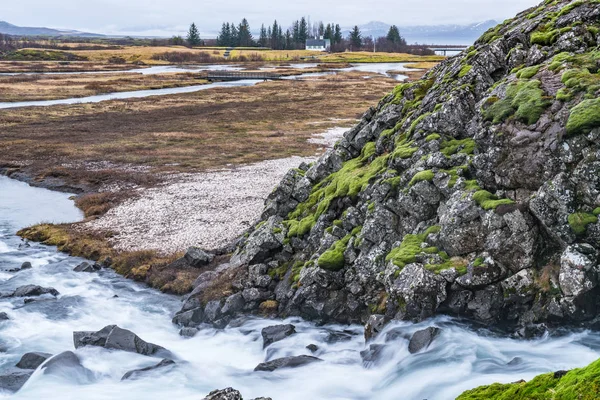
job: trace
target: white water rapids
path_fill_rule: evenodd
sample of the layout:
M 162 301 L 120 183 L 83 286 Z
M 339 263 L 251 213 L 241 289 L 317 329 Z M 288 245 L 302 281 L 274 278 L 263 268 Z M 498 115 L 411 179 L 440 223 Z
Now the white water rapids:
M 65 222 L 80 219 L 80 214 L 66 194 L 52 192 L 0 177 L 0 271 L 18 267 L 29 260 L 34 268 L 15 273 L 0 272 L 0 293 L 6 292 L 28 283 L 57 289 L 60 293 L 57 300 L 50 299 L 24 304 L 22 299 L 0 299 L 0 312 L 6 312 L 11 320 L 0 322 L 0 375 L 15 365 L 23 353 L 34 351 L 56 354 L 72 349 L 95 375 L 92 383 L 80 384 L 75 376 L 61 378 L 36 373 L 19 393 L 0 394 L 0 398 L 29 399 L 201 399 L 212 390 L 231 386 L 241 391 L 245 399 L 268 395 L 275 400 L 366 399 L 444 400 L 454 398 L 464 390 L 484 384 L 530 379 L 539 373 L 585 366 L 600 356 L 600 334 L 587 331 L 574 331 L 562 336 L 523 341 L 503 338 L 482 330 L 477 331 L 450 318 L 440 317 L 420 324 L 394 323 L 373 343 L 387 343 L 381 361 L 374 365 L 364 365 L 359 354 L 365 347 L 362 326 L 318 325 L 297 319 L 285 320 L 296 325 L 297 333 L 263 350 L 260 329 L 282 321 L 250 319 L 238 327 L 221 330 L 206 328 L 190 339 L 180 337 L 170 318 L 180 306 L 180 298 L 163 294 L 123 278 L 109 270 L 93 273 L 76 273 L 71 270 L 83 260 L 58 253 L 55 248 L 33 243 L 26 248 L 14 233 L 20 228 L 42 221 Z M 160 359 L 95 347 L 73 349 L 72 332 L 78 330 L 99 330 L 110 323 L 133 331 L 143 339 L 171 350 L 179 359 L 175 367 L 156 371 L 137 380 L 121 382 L 121 378 L 127 371 L 156 364 Z M 270 372 L 253 372 L 254 367 L 263 361 L 290 355 L 312 354 L 305 348 L 310 343 L 320 347 L 315 355 L 325 360 L 305 367 Z M 440 326 L 444 330 L 428 350 L 411 356 L 406 348 L 411 332 L 431 325 Z

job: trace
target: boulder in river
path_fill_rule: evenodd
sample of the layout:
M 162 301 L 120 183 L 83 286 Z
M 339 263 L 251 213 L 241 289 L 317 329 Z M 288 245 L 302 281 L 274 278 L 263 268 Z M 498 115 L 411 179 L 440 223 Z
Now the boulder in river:
M 49 353 L 37 352 L 30 352 L 23 355 L 20 360 L 16 365 L 17 368 L 24 369 L 28 369 L 35 370 L 48 359 L 53 355 Z
M 184 327 L 194 327 L 198 325 L 203 322 L 204 316 L 204 309 L 201 307 L 199 307 L 194 309 L 176 314 L 172 321 L 175 324 Z
M 184 257 L 184 258 L 191 267 L 199 268 L 208 265 L 214 259 L 214 255 L 208 253 L 197 247 L 189 247 Z
M 7 313 L 5 312 L 0 312 L 0 321 L 10 320 L 8 319 L 10 319 Z
M 172 357 L 171 353 L 163 347 L 145 341 L 131 331 L 119 327 L 115 325 L 110 325 L 97 332 L 82 331 L 73 333 L 74 343 L 76 348 L 89 345 L 102 347 L 109 349 L 120 350 L 145 355 Z
M 7 295 L 0 296 L 2 297 L 23 297 L 40 296 L 45 294 L 49 294 L 53 296 L 58 296 L 59 292 L 53 288 L 46 288 L 36 285 L 26 285 L 18 288 L 13 292 Z
M 304 355 L 299 356 L 293 356 L 281 358 L 259 364 L 253 371 L 262 371 L 271 372 L 278 369 L 287 368 L 294 368 L 310 364 L 316 362 L 324 361 L 322 359 L 312 356 Z
M 21 389 L 21 388 L 27 381 L 33 373 L 33 371 L 14 370 L 10 370 L 0 376 L 0 390 L 11 392 L 15 392 Z
M 371 344 L 368 348 L 360 352 L 361 357 L 365 366 L 372 365 L 370 364 L 376 363 L 381 360 L 381 358 L 383 351 L 386 346 L 382 344 Z
M 195 336 L 199 331 L 197 328 L 188 327 L 184 327 L 179 331 L 179 335 L 183 337 L 190 338 Z
M 95 272 L 99 271 L 101 268 L 100 264 L 95 263 L 91 264 L 87 262 L 82 262 L 82 263 L 75 267 L 73 271 L 78 272 Z
M 19 268 L 9 269 L 8 272 L 19 272 L 23 270 L 31 269 L 32 268 L 32 264 L 29 262 L 24 262 Z
M 386 321 L 384 315 L 376 314 L 372 314 L 369 318 L 365 326 L 365 330 L 364 335 L 367 342 L 374 338 L 374 337 L 378 335 L 385 325 Z
M 137 379 L 141 377 L 151 371 L 154 371 L 158 369 L 162 369 L 171 366 L 176 363 L 172 360 L 168 359 L 164 359 L 157 364 L 139 369 L 129 371 L 122 377 L 121 381 L 128 380 L 132 380 Z
M 410 340 L 408 349 L 411 354 L 413 354 L 418 352 L 429 347 L 434 340 L 441 332 L 440 328 L 434 327 L 430 327 L 418 331 L 414 333 Z
M 84 384 L 91 383 L 94 379 L 94 373 L 82 365 L 78 356 L 74 353 L 70 351 L 66 351 L 55 356 L 46 361 L 40 368 L 44 375 L 51 375 L 63 378 L 69 381 L 74 381 L 80 384 Z
M 262 329 L 261 334 L 263 338 L 263 348 L 267 347 L 271 344 L 278 341 L 282 340 L 291 335 L 296 333 L 294 325 L 290 324 L 286 324 L 284 325 L 280 325 L 270 326 Z
M 208 396 L 203 399 L 206 400 L 243 400 L 241 393 L 230 387 L 225 389 L 219 390 L 215 390 L 210 392 Z

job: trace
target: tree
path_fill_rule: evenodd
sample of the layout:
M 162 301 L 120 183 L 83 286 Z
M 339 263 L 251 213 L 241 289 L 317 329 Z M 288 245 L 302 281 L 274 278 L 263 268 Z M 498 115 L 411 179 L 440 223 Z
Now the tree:
M 341 29 L 339 25 L 340 24 L 336 24 L 333 38 L 334 38 L 333 43 L 338 44 L 339 42 L 340 44 L 343 39 Z
M 324 35 L 323 33 L 324 39 L 329 39 L 333 44 L 334 40 L 333 35 L 333 30 L 331 24 L 328 23 L 324 31 Z
M 263 23 L 261 26 L 261 28 L 258 43 L 259 46 L 262 47 L 266 47 L 268 44 L 268 40 L 267 31 Z
M 238 27 L 238 45 L 244 47 L 249 47 L 253 45 L 253 40 L 248 21 L 244 17 Z
M 323 22 L 321 21 L 318 26 L 318 36 L 320 37 L 324 37 L 325 29 Z
M 308 37 L 308 25 L 306 19 L 302 17 L 299 24 L 299 29 L 298 40 L 301 45 L 304 45 Z
M 180 36 L 174 36 L 170 39 L 169 40 L 169 44 L 172 45 L 177 45 L 181 46 L 185 44 L 185 43 L 184 39 Z
M 400 43 L 402 40 L 398 29 L 396 25 L 392 25 L 389 30 L 386 37 L 387 40 L 393 43 Z
M 353 50 L 355 51 L 360 49 L 362 45 L 362 38 L 361 33 L 358 27 L 359 26 L 355 26 L 351 32 L 349 38 L 352 49 Z
M 271 48 L 274 49 L 278 49 L 279 47 L 279 26 L 276 20 L 275 19 L 271 32 Z
M 239 46 L 239 34 L 237 29 L 236 28 L 234 23 L 231 23 L 230 26 L 230 30 L 231 30 L 229 47 L 234 47 Z
M 199 32 L 194 22 L 190 26 L 187 36 L 187 41 L 189 46 L 197 46 L 201 44 L 201 41 Z

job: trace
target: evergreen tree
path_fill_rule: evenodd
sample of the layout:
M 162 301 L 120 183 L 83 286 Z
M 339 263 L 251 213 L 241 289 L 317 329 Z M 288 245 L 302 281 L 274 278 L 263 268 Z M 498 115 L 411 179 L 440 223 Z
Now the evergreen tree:
M 392 25 L 389 30 L 387 34 L 386 39 L 391 42 L 396 44 L 401 42 L 402 40 L 398 29 L 396 25 Z
M 297 47 L 300 43 L 300 24 L 298 20 L 295 20 L 292 27 L 292 35 L 294 46 Z
M 308 37 L 308 25 L 306 19 L 302 17 L 299 24 L 299 34 L 298 39 L 300 44 L 304 45 Z
M 338 23 L 335 26 L 334 34 L 333 38 L 335 39 L 331 42 L 337 44 L 341 43 L 342 39 L 343 39 L 341 29 Z
M 285 49 L 293 49 L 294 47 L 293 39 L 292 34 L 289 29 L 287 29 L 285 35 Z
M 239 36 L 237 28 L 236 28 L 234 23 L 230 23 L 230 41 L 229 45 L 230 47 L 234 47 L 239 46 Z
M 272 28 L 271 35 L 271 48 L 274 49 L 278 49 L 279 45 L 279 26 L 276 20 L 275 20 Z
M 333 32 L 331 24 L 328 23 L 324 31 L 324 35 L 323 33 L 324 39 L 329 39 L 333 44 Z
M 258 43 L 260 47 L 266 47 L 268 44 L 267 30 L 266 29 L 263 23 L 261 26 L 260 34 L 259 38 Z
M 323 36 L 324 37 L 325 32 L 325 28 L 323 22 L 320 22 L 318 28 L 318 35 L 319 37 Z
M 253 45 L 253 40 L 248 21 L 244 17 L 238 27 L 238 45 L 244 47 L 249 47 Z
M 356 51 L 360 49 L 362 45 L 362 38 L 361 33 L 358 27 L 359 26 L 355 26 L 351 32 L 349 36 L 350 43 L 353 51 Z
M 189 46 L 196 46 L 200 45 L 201 41 L 199 32 L 194 22 L 190 26 L 187 36 L 187 41 Z
M 169 44 L 172 45 L 184 45 L 185 43 L 184 39 L 180 36 L 174 36 L 170 39 L 169 40 Z
M 285 49 L 285 39 L 281 25 L 279 25 L 278 30 L 278 50 Z

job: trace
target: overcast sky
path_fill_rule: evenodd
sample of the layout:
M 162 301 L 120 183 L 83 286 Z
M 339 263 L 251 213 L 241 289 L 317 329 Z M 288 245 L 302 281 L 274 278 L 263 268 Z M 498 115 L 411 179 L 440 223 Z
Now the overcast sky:
M 275 18 L 286 27 L 294 20 L 304 15 L 310 16 L 313 21 L 335 21 L 343 26 L 360 25 L 374 20 L 399 25 L 414 25 L 461 24 L 493 19 L 500 21 L 513 16 L 520 11 L 537 4 L 542 0 L 299 0 L 295 1 L 253 0 L 57 0 L 0 0 L 3 4 L 0 10 L 0 19 L 21 26 L 41 26 L 55 28 L 74 29 L 107 34 L 143 34 L 170 35 L 184 32 L 191 21 L 195 21 L 203 34 L 209 34 L 217 31 L 224 20 L 238 22 L 243 16 L 248 19 L 253 30 L 257 29 L 261 23 L 271 24 Z

